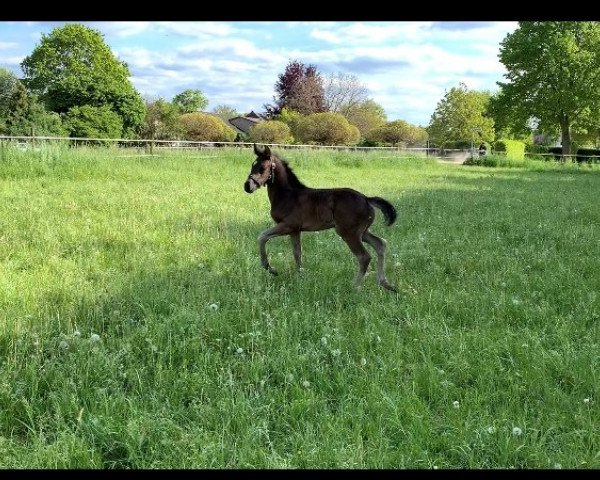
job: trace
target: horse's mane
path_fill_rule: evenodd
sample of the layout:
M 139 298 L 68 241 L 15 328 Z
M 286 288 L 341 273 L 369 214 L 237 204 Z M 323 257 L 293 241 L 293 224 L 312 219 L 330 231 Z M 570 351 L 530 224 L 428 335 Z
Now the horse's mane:
M 277 156 L 286 171 L 288 183 L 292 188 L 307 188 L 299 179 L 293 171 L 288 162 L 288 161 L 278 156 Z

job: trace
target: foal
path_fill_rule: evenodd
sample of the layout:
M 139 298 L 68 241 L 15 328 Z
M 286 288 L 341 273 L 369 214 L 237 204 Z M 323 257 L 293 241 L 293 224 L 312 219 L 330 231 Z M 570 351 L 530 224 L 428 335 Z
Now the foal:
M 269 263 L 265 246 L 267 241 L 277 236 L 290 235 L 296 267 L 302 268 L 300 235 L 302 231 L 316 231 L 333 228 L 346 243 L 359 262 L 359 270 L 355 285 L 360 288 L 369 265 L 371 257 L 362 242 L 369 243 L 375 250 L 378 258 L 377 275 L 379 284 L 388 290 L 397 291 L 385 278 L 384 269 L 385 240 L 374 235 L 368 230 L 374 220 L 375 214 L 373 206 L 381 210 L 388 225 L 394 224 L 397 214 L 392 204 L 380 197 L 368 197 L 357 191 L 349 188 L 337 188 L 315 189 L 305 186 L 292 171 L 287 162 L 272 154 L 269 147 L 265 146 L 261 152 L 254 143 L 254 151 L 257 157 L 244 184 L 244 190 L 248 193 L 252 193 L 262 186 L 266 185 L 271 206 L 271 216 L 277 225 L 259 234 L 258 242 L 262 267 L 274 275 L 278 274 Z

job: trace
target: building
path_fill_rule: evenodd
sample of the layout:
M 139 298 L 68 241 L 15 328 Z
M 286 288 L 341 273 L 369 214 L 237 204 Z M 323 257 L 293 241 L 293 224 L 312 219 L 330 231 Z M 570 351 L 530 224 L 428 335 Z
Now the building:
M 265 121 L 267 119 L 262 115 L 258 114 L 253 111 L 244 116 L 239 116 L 229 119 L 229 123 L 235 128 L 237 132 L 242 134 L 247 135 L 252 127 L 258 123 Z

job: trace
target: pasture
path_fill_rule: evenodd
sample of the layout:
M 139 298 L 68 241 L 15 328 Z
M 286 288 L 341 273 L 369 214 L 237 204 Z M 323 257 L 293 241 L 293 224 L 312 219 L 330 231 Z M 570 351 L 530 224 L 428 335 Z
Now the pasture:
M 386 275 L 399 291 L 398 295 L 376 285 L 374 260 L 360 292 L 353 287 L 357 261 L 333 230 L 302 234 L 304 272 L 296 272 L 289 238 L 274 238 L 266 247 L 279 276 L 273 277 L 260 267 L 256 236 L 271 225 L 266 189 L 248 196 L 242 188 L 255 155 L 250 150 L 226 149 L 163 153 L 150 158 L 119 150 L 52 147 L 23 151 L 4 146 L 0 150 L 0 468 L 600 468 L 600 336 L 597 328 L 600 311 L 600 168 L 530 161 L 520 168 L 492 168 L 449 165 L 422 158 L 399 158 L 391 153 L 280 151 L 303 182 L 312 187 L 349 187 L 390 200 L 399 212 L 395 225 L 386 228 L 380 211 L 370 231 L 387 239 Z

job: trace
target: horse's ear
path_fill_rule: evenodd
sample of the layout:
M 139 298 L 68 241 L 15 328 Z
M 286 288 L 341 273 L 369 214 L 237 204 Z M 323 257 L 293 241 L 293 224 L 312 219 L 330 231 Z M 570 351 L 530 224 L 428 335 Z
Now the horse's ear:
M 255 142 L 254 144 L 254 153 L 258 156 L 262 155 L 262 152 L 260 152 Z
M 265 145 L 264 148 L 264 156 L 268 157 L 269 155 L 270 157 L 271 153 L 269 146 Z

